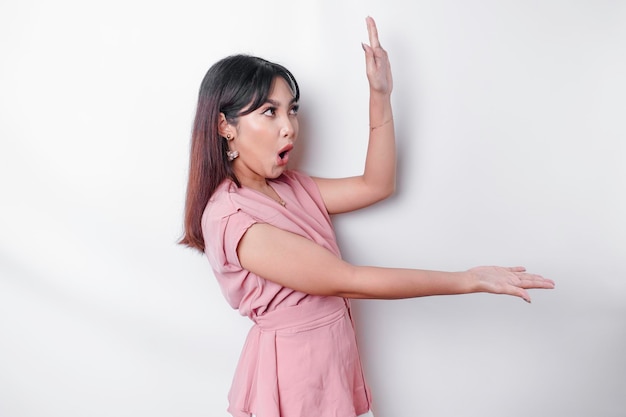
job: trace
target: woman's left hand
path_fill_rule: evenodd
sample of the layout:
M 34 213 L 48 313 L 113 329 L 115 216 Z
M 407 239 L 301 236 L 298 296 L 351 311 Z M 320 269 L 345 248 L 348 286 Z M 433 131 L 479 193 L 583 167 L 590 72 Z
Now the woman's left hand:
M 478 284 L 478 291 L 496 294 L 506 294 L 519 297 L 530 303 L 531 301 L 527 289 L 553 289 L 555 285 L 554 281 L 545 278 L 539 275 L 527 273 L 525 268 L 520 266 L 514 267 L 483 266 L 470 269 L 468 272 L 475 277 Z
M 366 71 L 371 91 L 383 94 L 391 94 L 393 86 L 392 74 L 387 52 L 381 46 L 379 41 L 377 28 L 374 19 L 368 16 L 366 19 L 370 45 L 362 44 L 365 53 L 366 63 Z

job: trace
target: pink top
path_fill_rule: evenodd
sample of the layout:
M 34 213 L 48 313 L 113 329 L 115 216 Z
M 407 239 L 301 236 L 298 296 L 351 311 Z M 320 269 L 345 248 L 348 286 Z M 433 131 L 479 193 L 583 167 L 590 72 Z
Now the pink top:
M 229 395 L 229 412 L 236 417 L 247 417 L 254 413 L 257 417 L 353 417 L 367 412 L 370 407 L 370 396 L 362 371 L 348 301 L 338 297 L 314 296 L 287 288 L 249 272 L 241 267 L 236 251 L 239 241 L 249 227 L 256 223 L 266 223 L 311 239 L 340 257 L 331 221 L 316 185 L 310 177 L 296 171 L 288 171 L 270 184 L 286 203 L 285 207 L 265 195 L 248 188 L 239 188 L 229 179 L 219 186 L 208 203 L 202 218 L 202 228 L 205 239 L 205 252 L 226 299 L 231 306 L 254 321 L 242 352 Z

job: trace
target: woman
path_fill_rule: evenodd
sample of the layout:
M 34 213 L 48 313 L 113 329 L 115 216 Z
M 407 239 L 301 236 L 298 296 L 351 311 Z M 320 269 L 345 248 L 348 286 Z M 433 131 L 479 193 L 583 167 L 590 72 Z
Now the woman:
M 237 55 L 225 58 L 210 68 L 201 86 L 193 131 L 183 244 L 205 252 L 228 302 L 254 322 L 243 349 L 229 395 L 229 412 L 236 417 L 255 415 L 259 417 L 352 417 L 367 413 L 371 407 L 371 397 L 362 373 L 348 300 L 352 298 L 393 299 L 435 295 L 483 292 L 514 295 L 530 302 L 526 288 L 554 288 L 554 282 L 526 272 L 523 267 L 477 267 L 464 272 L 448 272 L 357 266 L 342 261 L 329 216 L 366 207 L 391 195 L 395 186 L 395 139 L 391 104 L 392 76 L 386 51 L 380 45 L 375 22 L 369 16 L 366 20 L 371 45 L 363 45 L 370 92 L 369 112 L 370 127 L 368 148 L 363 175 L 338 179 L 313 178 L 287 167 L 290 153 L 297 142 L 299 86 L 287 68 L 256 57 Z

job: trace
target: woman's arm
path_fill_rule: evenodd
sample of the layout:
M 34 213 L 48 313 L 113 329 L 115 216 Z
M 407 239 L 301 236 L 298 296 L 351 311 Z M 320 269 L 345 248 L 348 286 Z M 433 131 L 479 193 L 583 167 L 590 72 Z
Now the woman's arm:
M 366 59 L 366 70 L 370 89 L 369 112 L 370 126 L 368 147 L 363 175 L 353 177 L 337 179 L 314 178 L 320 190 L 328 212 L 332 214 L 350 211 L 365 207 L 390 196 L 395 191 L 396 159 L 395 136 L 390 95 L 393 88 L 393 83 L 390 65 L 386 51 L 380 45 L 376 26 L 373 18 L 367 17 L 367 23 L 370 45 L 363 45 Z
M 530 298 L 527 289 L 536 288 L 554 289 L 554 282 L 538 275 L 526 273 L 523 267 L 506 268 L 498 267 L 480 267 L 461 272 L 448 272 L 364 266 L 354 266 L 342 260 L 323 247 L 301 236 L 288 232 L 267 224 L 255 224 L 249 228 L 241 240 L 237 250 L 242 267 L 279 285 L 310 294 L 337 296 L 350 298 L 395 299 L 435 295 L 463 294 L 478 292 L 484 292 L 517 296 L 529 302 Z

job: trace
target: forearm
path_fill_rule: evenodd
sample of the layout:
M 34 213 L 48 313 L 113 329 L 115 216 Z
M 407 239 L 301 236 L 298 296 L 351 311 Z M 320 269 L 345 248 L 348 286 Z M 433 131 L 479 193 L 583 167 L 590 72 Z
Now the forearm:
M 449 272 L 425 270 L 370 267 L 354 267 L 340 296 L 351 298 L 376 299 L 398 299 L 437 295 L 447 295 L 471 293 L 480 291 L 479 284 L 473 275 L 468 272 Z
M 394 124 L 390 95 L 370 91 L 369 117 L 370 123 L 368 147 L 363 178 L 370 188 L 371 187 L 381 193 L 381 198 L 387 197 L 395 191 L 396 171 L 396 150 Z

